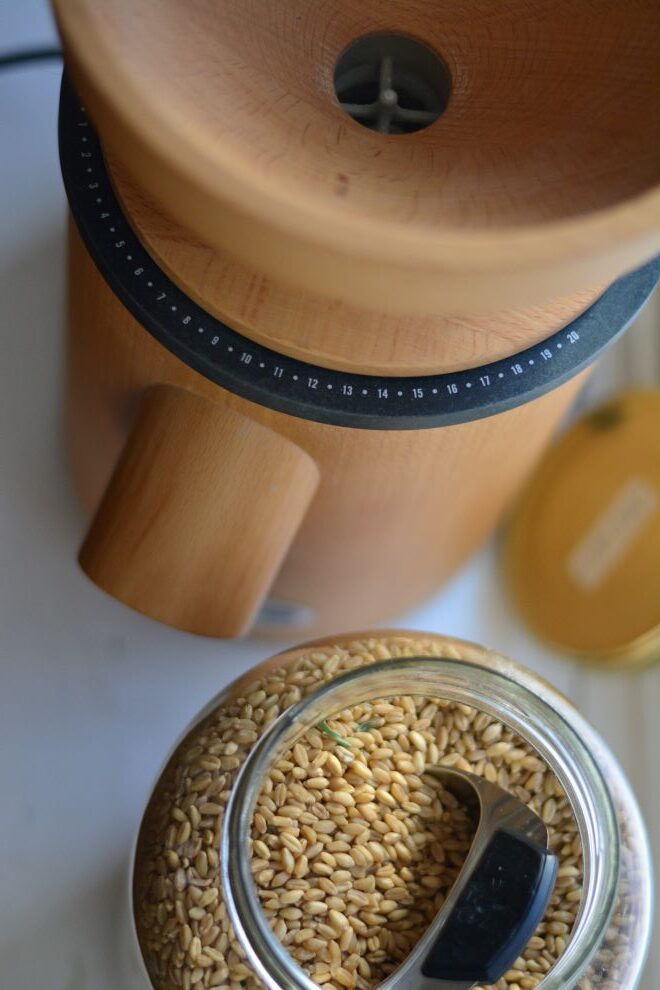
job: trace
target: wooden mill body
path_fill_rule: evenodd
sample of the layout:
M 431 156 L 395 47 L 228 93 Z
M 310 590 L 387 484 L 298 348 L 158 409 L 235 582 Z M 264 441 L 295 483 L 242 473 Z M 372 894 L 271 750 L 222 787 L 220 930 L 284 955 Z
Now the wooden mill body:
M 447 0 L 410 0 L 406 4 L 232 1 L 221 10 L 203 0 L 183 6 L 173 0 L 149 0 L 137 15 L 128 0 L 59 2 L 55 4 L 70 74 L 100 134 L 112 182 L 129 222 L 160 267 L 196 302 L 250 339 L 322 367 L 372 374 L 424 375 L 481 366 L 542 341 L 583 311 L 614 277 L 652 254 L 657 242 L 659 151 L 643 123 L 659 90 L 652 40 L 660 29 L 658 11 L 646 0 L 627 12 L 611 0 L 574 18 L 575 37 L 565 31 L 572 4 L 468 2 L 458 8 Z M 294 609 L 277 630 L 291 636 L 376 623 L 432 593 L 489 534 L 531 469 L 580 386 L 581 376 L 520 407 L 473 422 L 422 430 L 356 429 L 290 416 L 244 400 L 197 373 L 159 344 L 124 308 L 71 228 L 68 436 L 76 485 L 93 521 L 79 558 L 89 577 L 120 600 L 161 621 L 195 632 L 226 637 L 246 632 L 266 597 Z M 454 85 L 447 112 L 424 132 L 383 138 L 348 119 L 332 94 L 332 70 L 350 40 L 376 30 L 399 30 L 441 51 Z M 566 113 L 570 73 L 580 37 L 590 47 L 573 116 Z M 621 63 L 610 79 L 608 36 L 620 39 Z M 593 37 L 594 17 L 602 29 L 602 41 Z
M 86 509 L 97 514 L 80 559 L 91 579 L 127 604 L 174 626 L 212 635 L 231 636 L 246 631 L 265 595 L 311 609 L 309 624 L 282 626 L 285 634 L 382 620 L 433 592 L 489 534 L 531 468 L 579 388 L 582 375 L 537 400 L 496 416 L 450 427 L 412 431 L 368 430 L 331 426 L 276 412 L 227 392 L 174 357 L 134 320 L 94 266 L 75 229 L 71 231 L 68 435 L 75 480 Z

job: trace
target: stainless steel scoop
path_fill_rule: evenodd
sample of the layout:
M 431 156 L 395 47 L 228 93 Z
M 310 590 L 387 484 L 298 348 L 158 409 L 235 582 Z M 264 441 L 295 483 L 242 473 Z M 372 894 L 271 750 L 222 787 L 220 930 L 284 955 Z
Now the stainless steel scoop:
M 557 859 L 548 849 L 548 831 L 542 820 L 515 797 L 500 787 L 472 774 L 441 767 L 426 769 L 464 804 L 478 825 L 469 853 L 458 877 L 439 913 L 406 960 L 380 986 L 380 990 L 467 990 L 479 983 L 494 984 L 513 964 L 523 950 L 543 916 L 555 882 Z

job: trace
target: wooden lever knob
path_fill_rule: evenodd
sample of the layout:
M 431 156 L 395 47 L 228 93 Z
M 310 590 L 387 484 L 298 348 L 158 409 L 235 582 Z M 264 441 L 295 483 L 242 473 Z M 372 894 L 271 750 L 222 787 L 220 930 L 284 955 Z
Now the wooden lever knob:
M 247 631 L 277 572 L 315 492 L 320 474 L 312 458 L 289 440 L 253 420 L 179 387 L 160 385 L 146 391 L 140 411 L 78 557 L 83 570 L 101 588 L 138 611 L 183 630 L 211 636 L 237 636 Z

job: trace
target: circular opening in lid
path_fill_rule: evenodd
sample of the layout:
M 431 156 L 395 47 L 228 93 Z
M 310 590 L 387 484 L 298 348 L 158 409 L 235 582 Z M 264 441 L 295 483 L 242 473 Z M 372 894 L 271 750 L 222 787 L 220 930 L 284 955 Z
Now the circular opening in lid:
M 383 134 L 407 134 L 427 128 L 442 114 L 448 104 L 451 88 L 451 77 L 442 59 L 428 46 L 410 37 L 393 33 L 374 33 L 357 39 L 348 46 L 337 61 L 334 76 L 335 92 L 343 110 L 360 125 Z

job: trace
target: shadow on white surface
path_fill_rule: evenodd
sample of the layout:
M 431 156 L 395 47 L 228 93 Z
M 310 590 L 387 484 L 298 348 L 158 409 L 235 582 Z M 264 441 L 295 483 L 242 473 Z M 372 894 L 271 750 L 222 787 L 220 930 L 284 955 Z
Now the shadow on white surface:
M 128 864 L 124 858 L 114 869 L 105 866 L 102 872 L 81 878 L 59 897 L 36 898 L 28 915 L 14 917 L 11 930 L 0 933 L 0 958 L 2 962 L 2 985 L 6 987 L 43 987 L 49 990 L 111 990 L 133 990 L 124 986 L 121 977 L 121 959 L 125 946 L 118 941 L 123 933 L 118 922 L 126 903 Z M 57 854 L 50 849 L 51 858 Z

